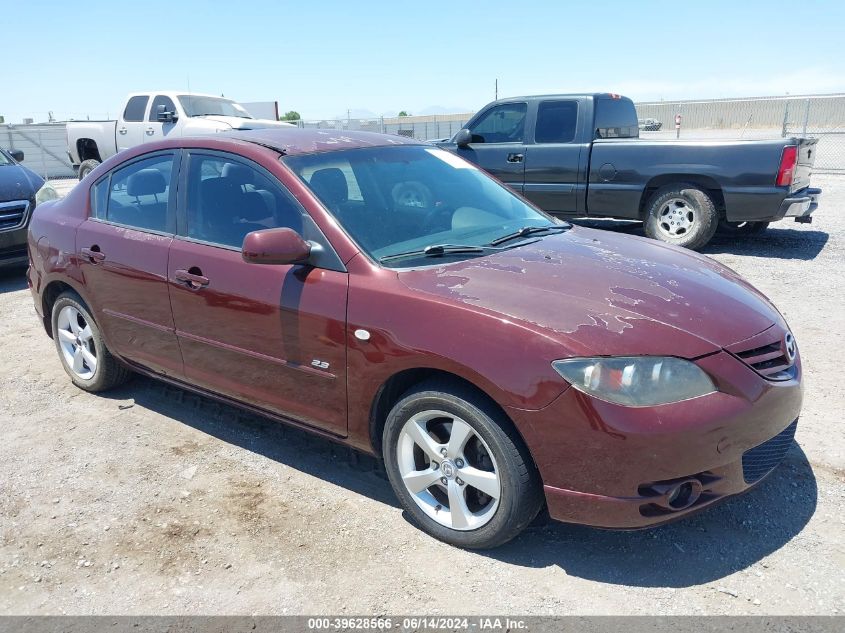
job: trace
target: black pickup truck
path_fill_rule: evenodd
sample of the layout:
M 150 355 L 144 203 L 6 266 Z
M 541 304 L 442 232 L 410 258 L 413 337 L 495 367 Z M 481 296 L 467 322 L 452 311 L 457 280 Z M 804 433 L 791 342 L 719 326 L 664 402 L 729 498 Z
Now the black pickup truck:
M 704 247 L 718 229 L 736 233 L 752 233 L 763 229 L 771 222 L 791 217 L 800 222 L 810 222 L 822 190 L 808 187 L 816 150 L 816 139 L 799 138 L 717 141 L 640 139 L 637 115 L 632 100 L 615 94 L 590 94 L 530 96 L 498 100 L 485 106 L 451 139 L 436 143 L 473 162 L 554 216 L 624 218 L 644 221 L 647 236 L 694 249 Z

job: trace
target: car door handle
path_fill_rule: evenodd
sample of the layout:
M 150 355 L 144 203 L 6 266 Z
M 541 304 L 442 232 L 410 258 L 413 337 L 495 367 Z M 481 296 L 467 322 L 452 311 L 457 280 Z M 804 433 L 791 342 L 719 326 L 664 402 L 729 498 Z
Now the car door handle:
M 101 252 L 97 246 L 94 246 L 90 248 L 82 248 L 80 251 L 82 255 L 87 258 L 93 263 L 97 263 L 102 262 L 106 258 L 105 254 Z
M 193 289 L 198 289 L 208 285 L 209 283 L 209 279 L 201 274 L 196 274 L 192 273 L 187 270 L 180 269 L 175 271 L 174 275 L 175 279 L 187 285 Z
M 121 128 L 117 131 L 122 135 L 123 135 L 127 134 L 127 130 L 124 126 L 123 128 Z
M 150 127 L 146 129 L 146 134 L 149 135 L 153 135 L 154 133 L 154 129 Z
M 519 163 L 523 162 L 524 156 L 522 153 L 510 153 L 507 158 L 507 162 L 512 163 Z

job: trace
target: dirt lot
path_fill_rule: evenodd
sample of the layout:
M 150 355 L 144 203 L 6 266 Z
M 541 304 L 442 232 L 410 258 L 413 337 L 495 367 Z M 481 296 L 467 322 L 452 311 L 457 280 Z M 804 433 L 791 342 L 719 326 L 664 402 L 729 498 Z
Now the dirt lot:
M 22 271 L 0 274 L 0 307 L 5 325 L 0 332 L 0 439 L 0 614 L 336 613 L 415 614 L 431 613 L 598 614 L 833 614 L 845 611 L 845 402 L 839 374 L 845 338 L 845 177 L 816 176 L 813 182 L 826 190 L 813 225 L 782 222 L 755 239 L 715 241 L 706 253 L 742 273 L 776 302 L 794 329 L 806 366 L 806 402 L 795 445 L 784 465 L 757 490 L 689 520 L 649 531 L 619 533 L 556 524 L 536 525 L 510 545 L 487 553 L 464 552 L 434 541 L 408 523 L 373 461 L 293 430 L 140 377 L 107 397 L 89 395 L 73 387 L 61 368 L 52 343 L 37 322 Z M 636 228 L 616 224 L 615 230 L 638 232 Z

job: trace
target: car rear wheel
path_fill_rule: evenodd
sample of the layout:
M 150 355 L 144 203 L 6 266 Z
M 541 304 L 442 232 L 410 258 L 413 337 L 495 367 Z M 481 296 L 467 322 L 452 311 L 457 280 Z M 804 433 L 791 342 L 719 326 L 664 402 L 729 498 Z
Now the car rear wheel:
M 718 233 L 725 235 L 734 235 L 734 236 L 755 234 L 763 231 L 769 226 L 770 222 L 760 221 L 738 222 L 730 222 L 721 218 L 718 225 Z
M 100 163 L 100 161 L 93 159 L 89 159 L 82 162 L 79 167 L 78 172 L 78 177 L 80 181 L 89 173 L 95 169 Z
M 477 394 L 441 381 L 425 383 L 404 395 L 388 415 L 383 436 L 385 466 L 391 484 L 403 506 L 415 523 L 432 536 L 448 543 L 467 548 L 486 548 L 498 546 L 512 539 L 533 520 L 542 505 L 542 490 L 538 475 L 527 451 L 510 423 L 488 402 Z
M 717 228 L 719 217 L 713 201 L 707 193 L 694 185 L 681 183 L 667 186 L 658 190 L 649 202 L 645 222 L 645 232 L 648 237 L 695 250 L 703 247 L 711 240 Z
M 52 327 L 53 337 L 62 365 L 74 384 L 87 391 L 94 392 L 104 391 L 123 383 L 131 376 L 131 372 L 116 359 L 105 346 L 99 328 L 82 300 L 74 293 L 63 293 L 54 303 L 52 311 Z

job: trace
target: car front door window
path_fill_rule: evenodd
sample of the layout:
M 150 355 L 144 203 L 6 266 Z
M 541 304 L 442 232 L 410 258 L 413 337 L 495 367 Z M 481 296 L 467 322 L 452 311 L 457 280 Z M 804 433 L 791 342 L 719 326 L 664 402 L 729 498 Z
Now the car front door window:
M 527 108 L 527 103 L 509 103 L 495 106 L 486 112 L 470 129 L 473 143 L 521 143 L 524 137 L 525 123 Z

